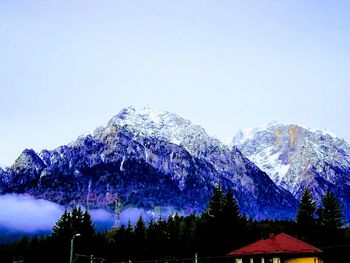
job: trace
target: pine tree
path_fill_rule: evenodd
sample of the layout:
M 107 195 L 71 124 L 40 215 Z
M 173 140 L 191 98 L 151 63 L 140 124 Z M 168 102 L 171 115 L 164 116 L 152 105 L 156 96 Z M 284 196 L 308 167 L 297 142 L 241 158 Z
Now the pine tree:
M 80 233 L 81 234 L 83 226 L 83 212 L 80 206 L 77 206 L 73 208 L 71 212 L 71 219 L 73 235 Z
M 213 193 L 209 201 L 208 206 L 207 212 L 210 217 L 214 218 L 218 218 L 221 216 L 223 201 L 223 193 L 220 185 L 217 185 L 214 189 Z
M 70 249 L 70 243 L 74 235 L 79 233 L 81 237 L 74 240 L 74 251 L 84 254 L 88 253 L 92 253 L 96 250 L 96 246 L 94 246 L 96 235 L 96 231 L 94 226 L 90 215 L 86 209 L 83 213 L 80 207 L 74 207 L 70 213 L 65 210 L 60 219 L 57 221 L 52 230 L 52 245 L 55 250 L 55 252 L 59 251 L 55 262 L 67 262 Z
M 75 214 L 77 215 L 78 219 L 76 223 L 77 225 L 73 227 L 73 231 L 74 233 L 78 233 L 82 236 L 74 242 L 76 242 L 76 244 L 77 248 L 81 247 L 80 248 L 81 253 L 93 253 L 94 248 L 95 249 L 93 244 L 96 233 L 96 231 L 90 215 L 86 209 L 83 213 L 80 208 L 81 207 L 78 207 Z M 72 218 L 73 216 L 73 210 L 72 212 Z
M 155 250 L 158 246 L 159 236 L 158 226 L 157 225 L 152 218 L 151 218 L 148 224 L 147 230 L 146 230 L 147 248 L 147 252 L 149 257 L 152 257 Z
M 70 248 L 70 241 L 73 235 L 72 222 L 71 214 L 65 210 L 61 217 L 56 223 L 53 228 L 52 233 L 52 246 L 56 248 L 55 249 L 54 251 L 56 254 L 55 262 L 67 262 Z
M 176 226 L 177 232 L 177 239 L 176 237 L 177 243 L 176 252 L 181 255 L 192 256 L 195 252 L 199 252 L 200 244 L 199 246 L 200 241 L 203 241 L 199 235 L 197 235 L 199 229 L 198 224 L 198 218 L 194 213 L 188 216 L 182 217 L 174 216 L 174 222 Z
M 135 232 L 135 234 L 136 238 L 140 240 L 144 240 L 145 238 L 145 224 L 143 219 L 141 215 L 140 215 L 136 224 L 134 232 Z
M 180 220 L 179 216 L 176 213 L 174 216 L 170 215 L 167 221 L 167 231 L 166 229 L 167 235 L 167 244 L 170 251 L 168 252 L 172 255 L 174 255 L 178 253 L 179 244 Z
M 92 221 L 91 215 L 89 214 L 87 210 L 85 210 L 82 216 L 82 223 L 80 233 L 83 237 L 90 238 L 91 238 L 96 234 L 96 230 L 94 225 Z
M 316 225 L 315 215 L 316 207 L 316 202 L 313 198 L 309 189 L 305 188 L 301 197 L 297 212 L 296 221 L 298 229 L 299 235 L 307 239 L 311 239 L 314 234 Z
M 135 242 L 134 245 L 133 244 L 136 253 L 134 253 L 141 256 L 143 253 L 143 252 L 145 245 L 146 233 L 146 229 L 144 221 L 141 215 L 140 215 L 137 222 L 135 226 L 134 233 Z
M 205 228 L 205 234 L 211 242 L 207 244 L 202 244 L 201 246 L 207 247 L 211 245 L 214 253 L 220 254 L 221 253 L 228 253 L 226 251 L 228 244 L 231 244 L 231 248 L 238 245 L 240 239 L 239 236 L 245 227 L 243 218 L 240 214 L 238 205 L 230 189 L 225 194 L 223 193 L 220 184 L 214 190 L 208 204 L 208 210 L 202 215 L 200 224 L 199 225 L 199 232 L 202 232 Z M 200 233 L 198 234 L 202 235 L 204 234 Z
M 341 239 L 343 234 L 345 225 L 344 220 L 343 207 L 339 200 L 336 198 L 332 192 L 328 190 L 322 198 L 322 203 L 321 207 L 317 210 L 318 218 L 318 222 L 322 232 L 325 237 L 326 235 L 329 242 L 333 242 Z
M 200 236 L 204 237 L 205 243 L 204 241 L 202 245 L 204 252 L 208 247 L 212 246 L 212 251 L 216 254 L 220 253 L 220 251 L 222 244 L 221 240 L 222 240 L 223 227 L 222 222 L 222 216 L 223 200 L 224 196 L 220 185 L 217 185 L 215 188 L 209 201 L 207 211 L 203 214 L 202 219 L 202 223 L 199 227 L 200 231 Z
M 96 233 L 91 217 L 87 210 L 83 213 L 80 207 L 74 207 L 70 213 L 65 210 L 60 219 L 56 223 L 53 228 L 52 233 L 53 238 L 57 240 L 61 240 L 65 242 L 69 241 L 74 235 L 78 233 L 86 240 L 92 240 Z
M 224 196 L 222 204 L 222 217 L 224 221 L 224 225 L 235 225 L 239 226 L 242 222 L 242 216 L 240 215 L 240 211 L 236 200 L 233 196 L 232 191 L 229 189 Z
M 244 218 L 240 215 L 240 211 L 236 200 L 233 196 L 231 190 L 228 190 L 224 196 L 222 205 L 221 220 L 220 224 L 221 238 L 223 245 L 223 250 L 232 249 L 232 247 L 238 247 L 240 244 L 241 237 L 244 230 L 245 225 Z M 227 251 L 222 251 L 225 252 Z
M 53 228 L 52 232 L 52 236 L 55 238 L 64 239 L 68 239 L 70 238 L 72 234 L 72 230 L 71 215 L 65 210 L 61 217 L 56 223 Z
M 114 234 L 113 238 L 114 240 L 113 245 L 111 248 L 111 254 L 115 254 L 118 255 L 118 260 L 123 261 L 131 259 L 131 256 L 137 254 L 137 250 L 135 250 L 135 246 L 133 228 L 129 220 L 127 228 L 123 225 L 113 229 Z

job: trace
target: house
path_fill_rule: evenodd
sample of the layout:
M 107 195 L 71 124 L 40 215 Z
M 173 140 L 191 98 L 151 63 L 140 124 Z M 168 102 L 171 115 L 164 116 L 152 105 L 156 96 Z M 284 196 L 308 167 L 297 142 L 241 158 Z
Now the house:
M 260 240 L 234 251 L 228 254 L 235 258 L 235 263 L 324 263 L 320 257 L 322 251 L 319 249 L 313 246 L 295 238 L 284 233 L 274 235 L 270 235 L 269 239 Z

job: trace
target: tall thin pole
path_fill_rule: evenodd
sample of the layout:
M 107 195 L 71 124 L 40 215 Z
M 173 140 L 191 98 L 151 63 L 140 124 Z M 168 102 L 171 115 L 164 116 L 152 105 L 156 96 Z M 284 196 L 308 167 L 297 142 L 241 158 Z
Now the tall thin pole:
M 68 262 L 72 263 L 73 257 L 73 245 L 74 235 L 72 239 L 71 239 L 70 254 L 70 261 Z
M 80 234 L 78 233 L 74 235 L 71 240 L 70 255 L 70 261 L 68 262 L 73 263 L 73 256 L 74 242 L 74 238 L 80 236 Z

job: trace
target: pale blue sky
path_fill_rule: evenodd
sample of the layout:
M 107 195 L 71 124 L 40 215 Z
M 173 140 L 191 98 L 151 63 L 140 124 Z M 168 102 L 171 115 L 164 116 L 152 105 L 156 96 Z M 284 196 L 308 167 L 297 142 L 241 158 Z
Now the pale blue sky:
M 25 147 L 39 151 L 43 148 L 51 149 L 74 140 L 78 136 L 104 124 L 124 107 L 131 105 L 138 106 L 148 105 L 156 109 L 175 112 L 203 126 L 210 134 L 226 139 L 231 138 L 239 128 L 254 127 L 274 120 L 285 123 L 294 123 L 318 129 L 327 129 L 350 141 L 350 5 L 348 1 L 239 1 L 211 0 L 135 1 L 129 0 L 95 1 L 27 1 L 1 0 L 0 8 L 0 166 L 10 165 Z

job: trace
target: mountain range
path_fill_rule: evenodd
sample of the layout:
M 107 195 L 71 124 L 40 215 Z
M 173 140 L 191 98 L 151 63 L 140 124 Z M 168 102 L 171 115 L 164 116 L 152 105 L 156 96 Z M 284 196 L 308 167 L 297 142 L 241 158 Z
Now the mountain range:
M 79 137 L 75 141 L 53 150 L 44 150 L 38 153 L 30 149 L 25 149 L 12 166 L 0 171 L 0 194 L 14 193 L 19 194 L 25 193 L 34 197 L 51 201 L 67 207 L 79 204 L 91 209 L 102 208 L 114 212 L 117 199 L 124 207 L 135 207 L 150 210 L 156 207 L 165 207 L 183 214 L 198 213 L 204 210 L 215 186 L 220 184 L 224 191 L 230 189 L 238 202 L 241 212 L 254 219 L 283 219 L 294 218 L 300 195 L 304 187 L 310 187 L 318 199 L 329 187 L 345 205 L 347 212 L 350 202 L 349 180 L 350 172 L 349 145 L 343 140 L 318 132 L 313 132 L 295 125 L 284 125 L 276 124 L 265 129 L 256 129 L 249 134 L 239 133 L 235 136 L 231 146 L 226 145 L 207 134 L 203 128 L 173 113 L 154 111 L 148 108 L 136 109 L 128 106 L 115 116 L 104 126 L 99 127 L 91 134 Z

